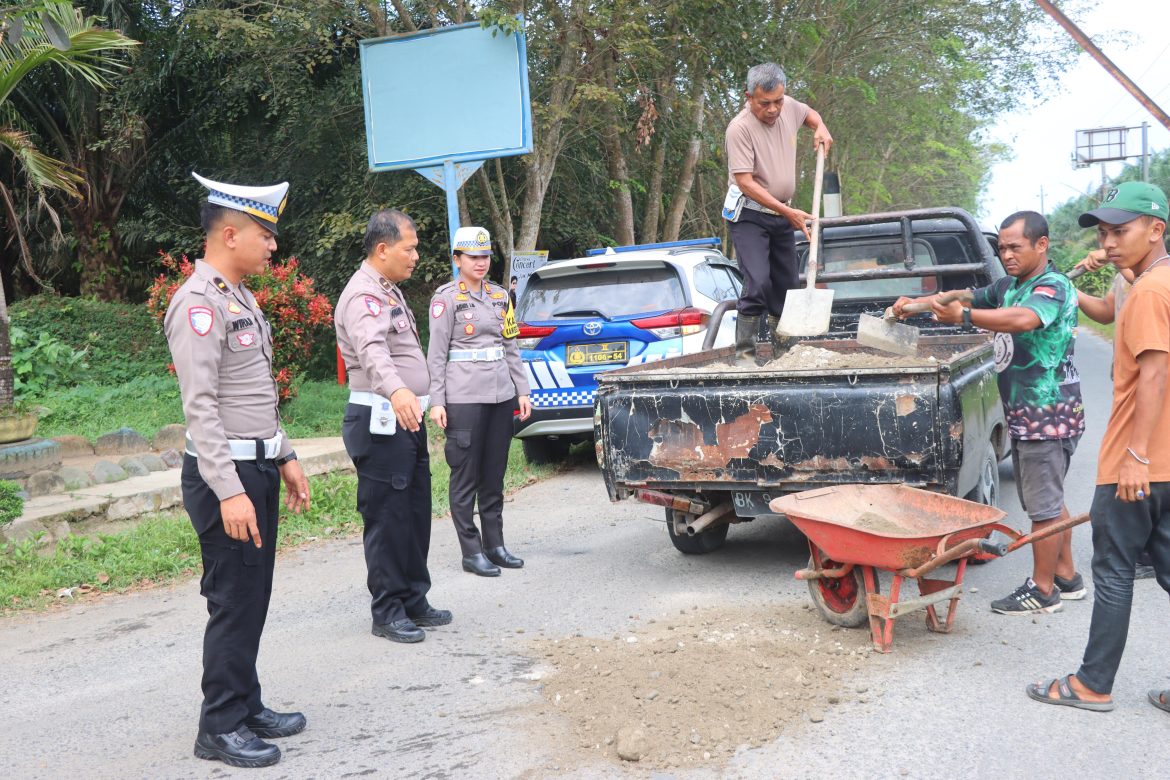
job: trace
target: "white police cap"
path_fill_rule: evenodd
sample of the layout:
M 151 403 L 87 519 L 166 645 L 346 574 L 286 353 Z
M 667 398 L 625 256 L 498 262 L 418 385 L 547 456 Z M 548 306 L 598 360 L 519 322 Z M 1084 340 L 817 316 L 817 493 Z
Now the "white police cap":
M 491 243 L 489 231 L 481 227 L 460 227 L 455 231 L 453 251 L 458 251 L 471 255 L 491 255 Z
M 209 190 L 207 202 L 246 213 L 259 224 L 276 235 L 279 218 L 286 205 L 289 186 L 288 182 L 267 186 L 245 186 L 216 182 L 192 172 L 197 181 Z

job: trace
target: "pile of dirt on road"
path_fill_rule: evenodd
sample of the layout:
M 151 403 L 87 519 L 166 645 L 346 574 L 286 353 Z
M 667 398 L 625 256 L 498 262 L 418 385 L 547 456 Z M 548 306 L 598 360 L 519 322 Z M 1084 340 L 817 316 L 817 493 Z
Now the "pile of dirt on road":
M 566 762 L 573 753 L 583 762 L 600 757 L 617 762 L 634 761 L 648 768 L 682 768 L 726 761 L 742 746 L 754 747 L 772 741 L 786 727 L 823 721 L 827 709 L 847 696 L 859 696 L 852 678 L 869 651 L 868 632 L 833 630 L 814 612 L 799 606 L 720 610 L 687 610 L 668 618 L 645 621 L 640 629 L 606 639 L 582 637 L 535 642 L 544 700 L 539 737 L 559 740 Z

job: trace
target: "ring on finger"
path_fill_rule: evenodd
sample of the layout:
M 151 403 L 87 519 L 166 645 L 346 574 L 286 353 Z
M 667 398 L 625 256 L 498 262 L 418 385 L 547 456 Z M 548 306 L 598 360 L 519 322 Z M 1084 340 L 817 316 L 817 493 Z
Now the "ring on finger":
M 1136 494 L 1137 498 L 1140 500 L 1145 498 L 1146 497 L 1146 493 L 1142 490 L 1139 489 Z

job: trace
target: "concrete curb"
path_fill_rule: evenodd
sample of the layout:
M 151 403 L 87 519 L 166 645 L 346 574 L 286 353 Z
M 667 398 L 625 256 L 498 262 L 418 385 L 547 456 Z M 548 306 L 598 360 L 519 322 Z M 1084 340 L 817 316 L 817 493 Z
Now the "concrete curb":
M 181 508 L 181 469 L 170 469 L 113 483 L 96 485 L 65 493 L 34 497 L 25 502 L 24 513 L 7 528 L 0 531 L 0 541 L 21 541 L 41 532 L 48 541 L 56 541 L 75 532 L 85 532 L 84 526 L 74 529 L 74 525 L 97 525 L 103 522 L 123 521 L 143 515 Z M 293 440 L 293 444 L 303 468 L 309 476 L 338 471 L 352 471 L 353 466 L 340 437 Z

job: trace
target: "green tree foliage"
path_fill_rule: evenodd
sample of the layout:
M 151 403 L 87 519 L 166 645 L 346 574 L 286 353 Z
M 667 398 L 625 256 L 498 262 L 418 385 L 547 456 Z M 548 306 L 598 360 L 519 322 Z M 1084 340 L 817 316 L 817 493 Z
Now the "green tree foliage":
M 65 291 L 140 299 L 158 269 L 157 250 L 199 256 L 198 206 L 203 194 L 189 172 L 240 183 L 291 182 L 289 205 L 282 220 L 281 253 L 297 255 L 323 291 L 335 299 L 359 258 L 364 223 L 376 207 L 402 207 L 418 221 L 423 259 L 405 291 L 418 304 L 448 273 L 444 195 L 415 173 L 368 174 L 360 87 L 359 40 L 478 19 L 506 34 L 515 13 L 525 13 L 534 121 L 534 153 L 488 163 L 461 191 L 467 218 L 492 228 L 500 253 L 540 246 L 561 257 L 598 244 L 723 233 L 717 210 L 725 189 L 724 128 L 742 106 L 743 79 L 750 64 L 775 59 L 789 72 L 789 93 L 821 110 L 837 140 L 829 166 L 841 174 L 848 212 L 944 204 L 971 207 L 997 151 L 980 134 L 998 112 L 1009 110 L 1063 66 L 1064 38 L 1037 34 L 1041 14 L 1028 0 L 981 2 L 954 0 L 743 0 L 732 5 L 714 0 L 528 0 L 389 0 L 193 0 L 186 2 L 93 0 L 84 4 L 144 43 L 113 94 L 84 99 L 48 83 L 62 117 L 53 148 L 88 177 L 86 208 L 62 209 L 69 242 L 53 241 L 49 213 L 26 208 L 41 273 Z M 811 138 L 804 138 L 800 200 L 806 204 L 810 194 Z M 451 83 L 451 121 L 474 121 L 455 108 L 469 98 Z

